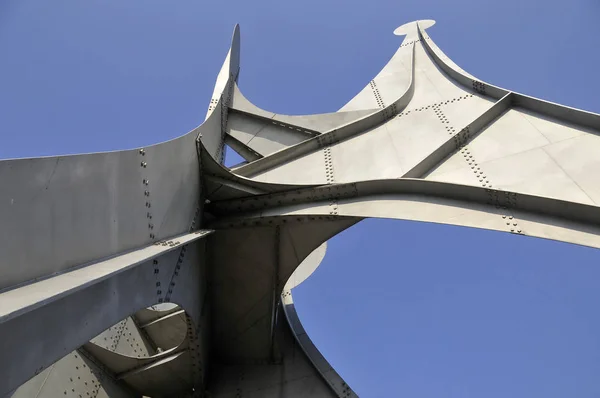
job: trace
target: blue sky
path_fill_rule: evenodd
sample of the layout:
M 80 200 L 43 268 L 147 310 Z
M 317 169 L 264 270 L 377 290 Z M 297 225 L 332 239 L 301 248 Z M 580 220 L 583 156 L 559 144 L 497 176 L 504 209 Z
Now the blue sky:
M 518 92 L 600 113 L 600 51 L 600 4 L 595 0 L 552 1 L 508 0 L 502 2 L 423 0 L 399 1 L 231 1 L 227 2 L 135 0 L 1 0 L 0 5 L 0 158 L 7 158 L 101 151 L 136 147 L 176 137 L 202 122 L 217 74 L 227 50 L 234 24 L 241 24 L 242 44 L 240 85 L 246 96 L 259 106 L 279 113 L 298 114 L 336 111 L 379 71 L 402 41 L 391 32 L 406 21 L 430 18 L 438 22 L 429 32 L 438 45 L 464 69 L 486 81 Z M 486 231 L 386 220 L 367 220 L 333 239 L 323 265 L 294 292 L 301 318 L 315 343 L 361 397 L 600 397 L 600 322 L 597 311 L 600 252 L 592 249 Z

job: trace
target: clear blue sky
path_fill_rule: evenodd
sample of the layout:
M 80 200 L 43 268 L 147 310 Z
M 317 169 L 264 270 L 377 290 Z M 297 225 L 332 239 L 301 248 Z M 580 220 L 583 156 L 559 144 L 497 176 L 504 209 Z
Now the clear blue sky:
M 429 32 L 438 45 L 461 67 L 482 79 L 515 91 L 600 113 L 600 3 L 596 0 L 549 1 L 507 0 L 501 2 L 429 0 L 309 1 L 91 0 L 0 0 L 0 158 L 64 154 L 131 148 L 177 137 L 202 122 L 217 74 L 227 50 L 234 24 L 241 24 L 242 49 L 240 85 L 247 97 L 263 108 L 282 113 L 316 113 L 334 111 L 357 92 L 384 66 L 402 40 L 391 32 L 406 21 L 430 18 L 438 22 Z M 600 319 L 598 315 L 600 252 L 592 249 L 486 231 L 386 220 L 367 220 L 333 239 L 323 265 L 294 292 L 301 318 L 315 343 L 361 397 L 524 397 L 600 397 Z

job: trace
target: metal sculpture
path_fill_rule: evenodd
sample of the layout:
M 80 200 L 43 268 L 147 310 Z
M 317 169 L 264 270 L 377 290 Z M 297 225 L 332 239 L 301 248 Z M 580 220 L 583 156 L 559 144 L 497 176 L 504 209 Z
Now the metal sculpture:
M 398 218 L 481 228 L 600 247 L 600 157 L 600 116 L 526 96 L 485 83 L 459 68 L 435 44 L 425 31 L 434 21 L 418 21 L 403 25 L 394 32 L 406 37 L 388 64 L 366 87 L 336 113 L 299 116 L 278 115 L 258 108 L 244 97 L 236 84 L 239 68 L 240 31 L 236 26 L 230 50 L 217 79 L 204 124 L 179 138 L 149 147 L 107 153 L 0 161 L 0 290 L 0 396 L 79 397 L 175 396 L 246 397 L 351 397 L 355 394 L 316 349 L 300 325 L 290 291 L 318 266 L 329 238 L 366 217 Z M 225 144 L 239 152 L 247 161 L 231 169 L 222 165 Z

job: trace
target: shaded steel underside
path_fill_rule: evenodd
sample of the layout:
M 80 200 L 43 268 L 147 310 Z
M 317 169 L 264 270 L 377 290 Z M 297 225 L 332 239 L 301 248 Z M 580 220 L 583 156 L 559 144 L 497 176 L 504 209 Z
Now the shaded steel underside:
M 467 226 L 600 247 L 600 158 L 600 115 L 561 106 L 490 85 L 463 71 L 436 46 L 426 30 L 434 21 L 414 21 L 394 31 L 406 37 L 385 68 L 337 113 L 295 116 L 281 115 L 260 109 L 244 97 L 238 86 L 240 37 L 236 26 L 229 52 L 218 76 L 204 124 L 176 139 L 148 147 L 107 153 L 0 161 L 0 221 L 0 340 L 4 342 L 0 364 L 0 396 L 28 397 L 85 396 L 102 397 L 157 396 L 266 397 L 351 397 L 356 395 L 316 349 L 297 318 L 290 289 L 306 278 L 319 265 L 328 239 L 366 217 L 393 218 Z M 230 169 L 222 165 L 225 144 L 238 151 L 247 161 Z

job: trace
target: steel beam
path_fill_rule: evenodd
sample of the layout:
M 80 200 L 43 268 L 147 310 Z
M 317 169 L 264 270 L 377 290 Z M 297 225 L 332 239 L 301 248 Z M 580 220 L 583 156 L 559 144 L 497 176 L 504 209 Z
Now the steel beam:
M 57 396 L 71 367 L 89 366 L 75 349 L 82 346 L 94 360 L 93 392 L 102 375 L 113 375 L 99 388 L 110 397 L 138 394 L 177 396 L 209 394 L 214 397 L 349 397 L 357 395 L 320 354 L 300 324 L 290 291 L 320 264 L 326 240 L 368 216 L 460 225 L 600 247 L 600 159 L 600 116 L 527 96 L 483 82 L 460 68 L 439 49 L 426 31 L 435 21 L 405 23 L 393 33 L 406 36 L 389 63 L 353 98 L 336 113 L 288 116 L 261 109 L 245 98 L 237 86 L 240 49 L 240 29 L 236 25 L 230 47 L 216 81 L 204 123 L 183 136 L 161 144 L 108 153 L 1 161 L 0 230 L 0 338 L 6 348 L 0 353 L 0 397 L 38 373 L 15 393 L 20 398 L 35 390 L 43 396 Z M 134 356 L 119 348 L 128 325 L 146 332 L 165 351 Z M 249 162 L 231 169 L 222 165 L 226 143 L 243 154 Z M 173 302 L 179 305 L 158 312 L 146 307 Z

